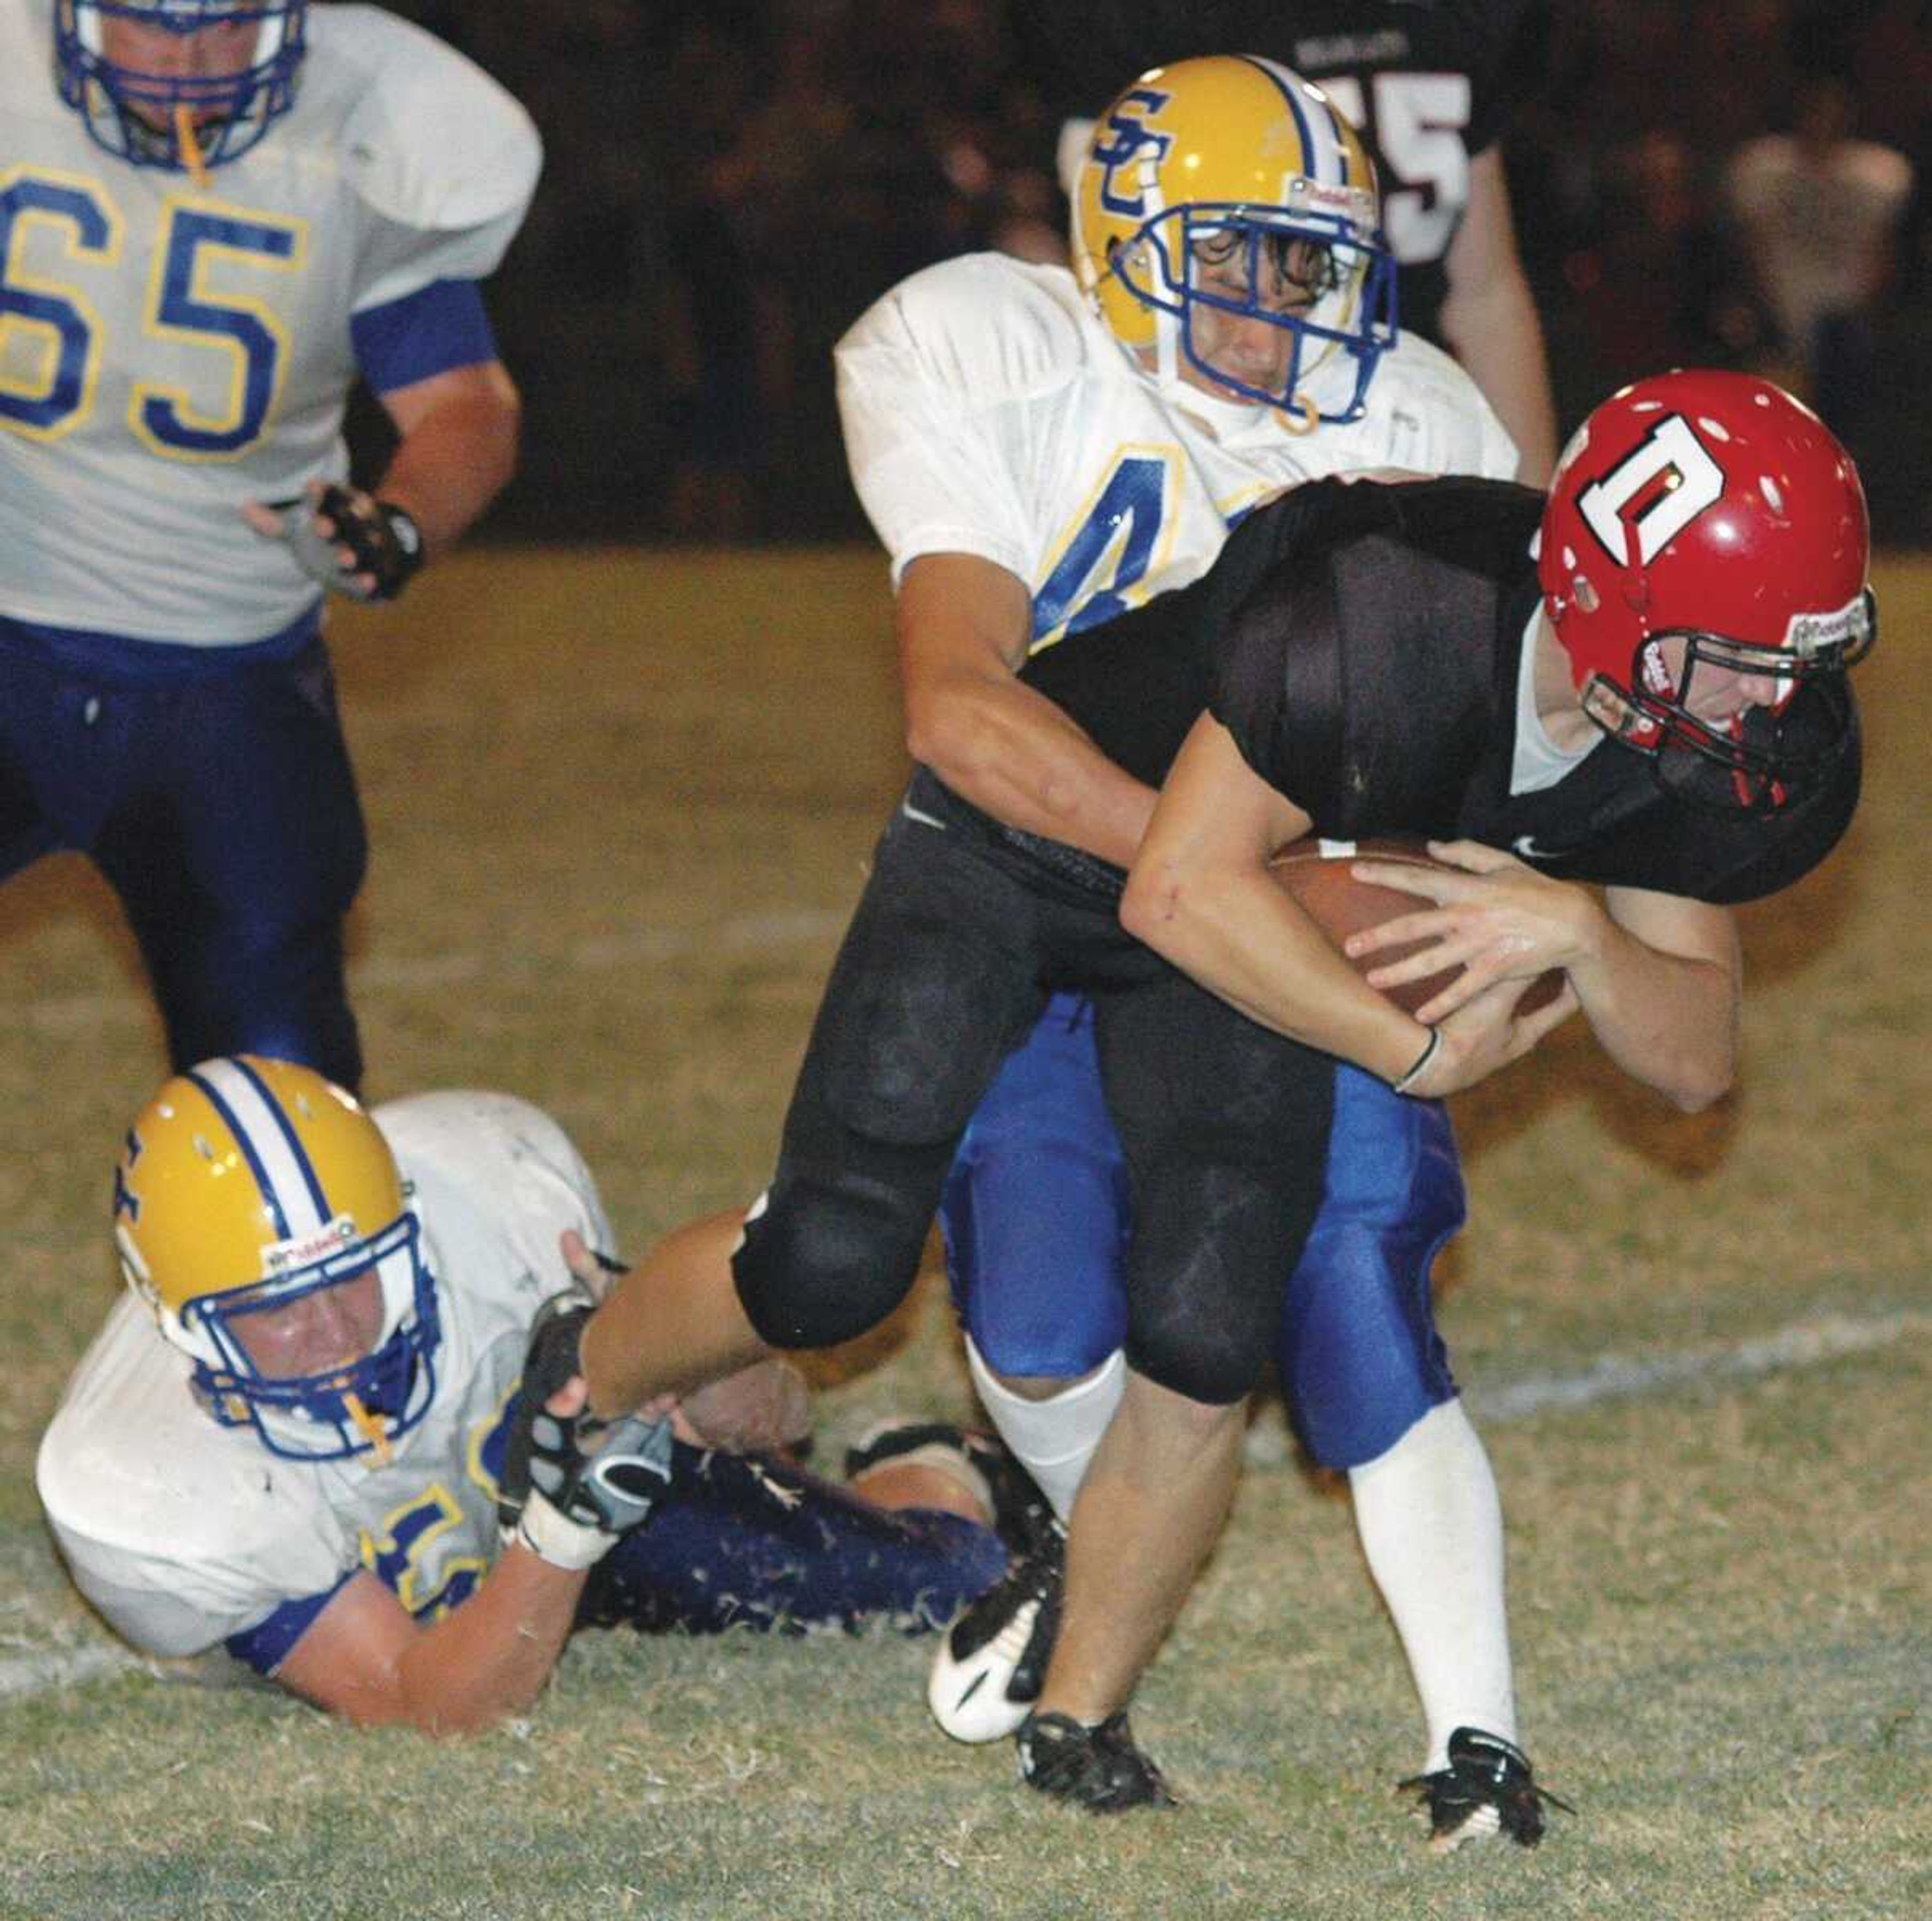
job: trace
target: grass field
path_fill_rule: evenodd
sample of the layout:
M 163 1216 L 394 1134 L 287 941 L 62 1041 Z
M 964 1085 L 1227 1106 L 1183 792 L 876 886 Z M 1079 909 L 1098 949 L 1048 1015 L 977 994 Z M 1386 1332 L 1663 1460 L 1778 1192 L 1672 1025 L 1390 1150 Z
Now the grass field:
M 1687 1120 L 1620 1083 L 1577 1030 L 1460 1103 L 1474 1218 L 1444 1276 L 1443 1321 L 1504 1488 L 1524 1727 L 1544 1777 L 1579 1806 L 1535 1855 L 1496 1847 L 1432 1860 L 1391 1784 L 1418 1763 L 1418 1716 L 1335 1490 L 1304 1473 L 1266 1411 L 1230 1532 L 1142 1694 L 1136 1724 L 1189 1802 L 1180 1814 L 1099 1823 L 1018 1792 L 1009 1752 L 948 1745 L 920 1704 L 926 1646 L 878 1636 L 789 1643 L 582 1638 L 527 1724 L 460 1743 L 351 1732 L 269 1691 L 194 1689 L 128 1664 L 65 1587 L 33 1498 L 32 1451 L 66 1374 L 114 1296 L 104 1221 L 112 1152 L 162 1067 L 155 1026 L 110 902 L 78 863 L 50 861 L 0 893 L 0 1915 L 43 1917 L 1154 1916 L 1813 1917 L 1932 1914 L 1932 1478 L 1928 1478 L 1928 936 L 1924 819 L 1932 561 L 1885 569 L 1882 644 L 1860 674 L 1871 748 L 1868 796 L 1847 847 L 1790 895 L 1748 911 L 1748 1085 L 1714 1113 Z M 548 1105 L 584 1146 L 629 1245 L 760 1184 L 810 1013 L 877 826 L 901 776 L 882 563 L 860 552 L 716 557 L 588 551 L 467 555 L 426 575 L 401 610 L 338 621 L 337 655 L 376 852 L 354 928 L 354 980 L 376 1097 L 430 1085 L 494 1084 Z M 962 1412 L 967 1394 L 940 1299 L 928 1283 L 888 1330 L 823 1367 L 830 1448 L 892 1406 Z

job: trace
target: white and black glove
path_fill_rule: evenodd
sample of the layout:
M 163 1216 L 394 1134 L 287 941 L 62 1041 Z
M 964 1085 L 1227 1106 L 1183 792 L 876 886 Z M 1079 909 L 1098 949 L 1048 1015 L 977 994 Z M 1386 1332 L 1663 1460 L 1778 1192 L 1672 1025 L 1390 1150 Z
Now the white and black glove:
M 592 1310 L 573 1291 L 547 1301 L 534 1324 L 500 1490 L 497 1514 L 504 1542 L 518 1541 L 551 1565 L 572 1570 L 586 1569 L 647 1517 L 670 1479 L 672 1437 L 669 1420 L 628 1415 L 605 1423 L 586 1414 L 564 1416 L 548 1411 L 548 1400 L 581 1373 L 579 1349 L 582 1328 Z
M 266 503 L 280 520 L 278 537 L 286 542 L 298 566 L 327 589 L 360 601 L 394 600 L 423 562 L 423 543 L 416 522 L 405 509 L 353 487 L 331 483 L 292 499 Z

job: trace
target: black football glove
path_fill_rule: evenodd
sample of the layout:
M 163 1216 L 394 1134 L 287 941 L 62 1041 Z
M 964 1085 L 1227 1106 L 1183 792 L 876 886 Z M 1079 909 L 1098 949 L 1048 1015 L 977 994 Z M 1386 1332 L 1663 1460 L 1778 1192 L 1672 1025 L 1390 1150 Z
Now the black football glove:
M 581 1372 L 579 1350 L 582 1328 L 593 1309 L 578 1295 L 565 1292 L 544 1304 L 533 1326 L 499 1493 L 498 1517 L 506 1544 L 516 1539 L 553 1565 L 572 1569 L 587 1568 L 646 1518 L 670 1480 L 672 1438 L 668 1419 L 647 1421 L 632 1415 L 606 1423 L 589 1415 L 559 1416 L 548 1411 L 546 1400 Z
M 317 495 L 268 503 L 281 517 L 281 537 L 288 542 L 295 560 L 304 572 L 328 589 L 358 600 L 386 602 L 395 599 L 424 561 L 421 533 L 407 511 L 353 487 L 329 483 Z M 347 565 L 340 558 L 345 548 L 352 557 Z M 362 584 L 363 575 L 373 580 L 373 587 Z

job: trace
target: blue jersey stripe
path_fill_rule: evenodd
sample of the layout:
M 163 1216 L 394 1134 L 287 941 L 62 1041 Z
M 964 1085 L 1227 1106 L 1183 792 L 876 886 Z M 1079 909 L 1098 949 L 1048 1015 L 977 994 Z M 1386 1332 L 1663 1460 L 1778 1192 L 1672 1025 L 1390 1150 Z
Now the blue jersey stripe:
M 317 1593 L 283 1601 L 257 1625 L 228 1637 L 224 1643 L 227 1652 L 263 1676 L 272 1676 L 298 1640 L 339 1591 L 360 1569 L 352 1567 L 344 1572 L 332 1587 Z
M 351 316 L 351 342 L 358 366 L 372 392 L 381 395 L 460 367 L 487 363 L 498 358 L 496 346 L 478 286 L 473 281 L 445 279 L 398 299 Z

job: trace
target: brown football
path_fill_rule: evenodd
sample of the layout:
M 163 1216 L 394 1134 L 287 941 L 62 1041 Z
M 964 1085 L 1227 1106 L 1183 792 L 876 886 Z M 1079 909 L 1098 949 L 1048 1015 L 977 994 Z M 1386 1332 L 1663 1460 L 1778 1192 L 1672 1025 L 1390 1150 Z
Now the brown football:
M 1348 935 L 1429 906 L 1426 898 L 1360 881 L 1351 872 L 1351 862 L 1364 857 L 1454 872 L 1432 857 L 1421 842 L 1376 838 L 1356 842 L 1326 841 L 1309 836 L 1281 848 L 1270 860 L 1270 869 L 1282 887 L 1339 949 Z M 1444 968 L 1421 980 L 1378 991 L 1412 1013 L 1448 984 L 1456 969 Z M 1545 1006 L 1560 992 L 1564 979 L 1561 970 L 1550 970 L 1531 983 L 1518 1006 L 1519 1015 Z M 1360 974 L 1407 956 L 1423 944 L 1406 944 L 1350 961 Z

